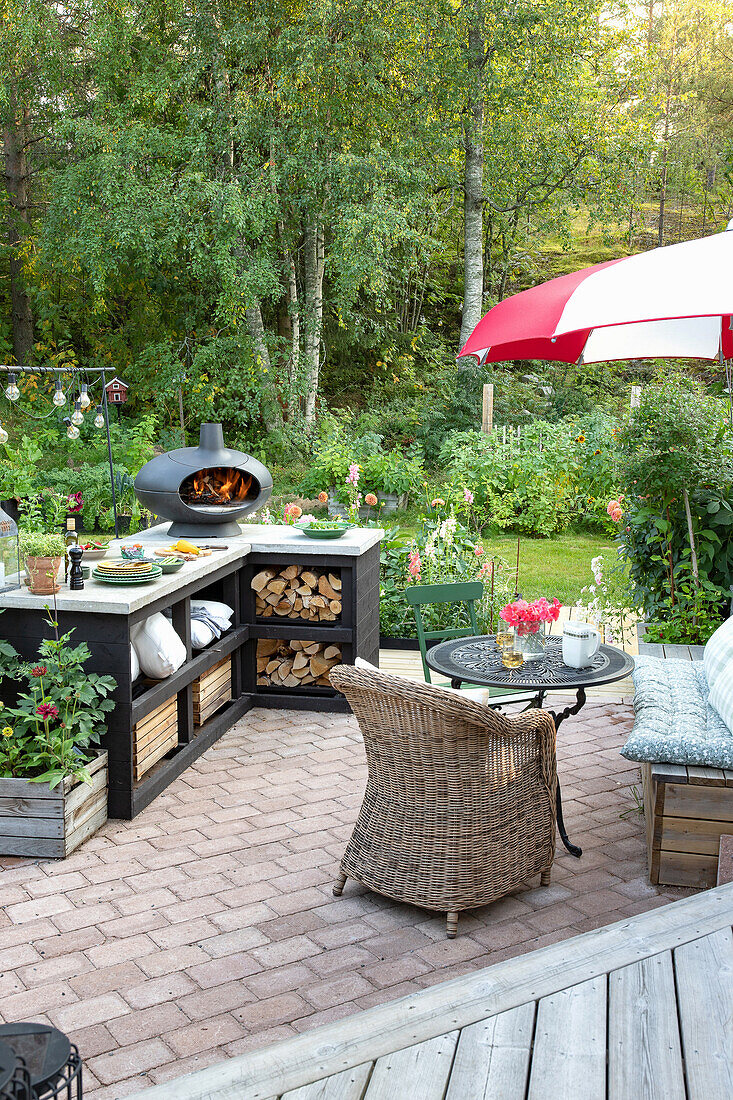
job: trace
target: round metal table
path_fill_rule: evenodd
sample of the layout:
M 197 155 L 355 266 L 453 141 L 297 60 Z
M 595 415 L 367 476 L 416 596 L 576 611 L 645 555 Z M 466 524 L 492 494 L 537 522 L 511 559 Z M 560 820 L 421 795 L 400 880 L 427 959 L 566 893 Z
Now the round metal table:
M 562 662 L 562 637 L 553 635 L 547 639 L 543 656 L 514 669 L 504 668 L 500 651 L 493 636 L 472 636 L 443 642 L 428 650 L 426 656 L 428 667 L 450 679 L 452 686 L 458 688 L 462 682 L 525 692 L 534 692 L 528 707 L 542 707 L 549 692 L 576 692 L 576 703 L 557 711 L 546 708 L 554 719 L 556 730 L 566 718 L 579 712 L 586 703 L 586 688 L 611 683 L 627 677 L 634 667 L 633 659 L 620 648 L 602 644 L 588 667 L 581 669 L 570 668 Z M 570 842 L 564 825 L 560 784 L 557 783 L 557 813 L 558 829 L 564 845 L 571 854 L 579 858 L 583 850 Z M 492 705 L 501 708 L 500 698 Z

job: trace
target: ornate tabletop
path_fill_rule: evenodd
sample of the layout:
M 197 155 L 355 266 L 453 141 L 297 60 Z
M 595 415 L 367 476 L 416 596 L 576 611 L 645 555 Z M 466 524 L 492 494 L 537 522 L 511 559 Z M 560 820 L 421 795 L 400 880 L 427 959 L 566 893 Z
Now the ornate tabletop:
M 550 636 L 546 642 L 544 655 L 515 669 L 507 669 L 502 665 L 501 652 L 492 636 L 475 636 L 445 641 L 427 651 L 427 663 L 431 669 L 448 677 L 453 681 L 466 682 L 488 686 L 522 690 L 533 690 L 543 697 L 548 691 L 572 690 L 610 683 L 628 676 L 634 666 L 633 658 L 617 647 L 602 644 L 588 667 L 581 669 L 570 668 L 562 662 L 562 637 Z

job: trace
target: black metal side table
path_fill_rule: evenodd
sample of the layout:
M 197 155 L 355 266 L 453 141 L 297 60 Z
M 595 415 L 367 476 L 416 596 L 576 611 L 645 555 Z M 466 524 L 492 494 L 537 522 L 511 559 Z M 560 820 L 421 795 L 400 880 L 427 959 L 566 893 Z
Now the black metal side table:
M 617 647 L 602 644 L 587 668 L 577 669 L 566 666 L 562 660 L 562 638 L 554 635 L 547 639 L 543 656 L 514 669 L 504 668 L 500 650 L 492 636 L 474 636 L 443 642 L 428 650 L 426 660 L 431 669 L 449 678 L 453 687 L 460 687 L 462 682 L 493 687 L 536 692 L 528 707 L 543 707 L 546 695 L 551 692 L 576 691 L 576 702 L 558 711 L 546 708 L 554 719 L 556 731 L 566 718 L 579 712 L 585 704 L 587 688 L 611 683 L 627 677 L 634 667 L 633 658 Z M 561 790 L 559 780 L 557 786 L 557 814 L 558 828 L 563 844 L 570 853 L 577 857 L 582 856 L 582 849 L 570 842 L 563 820 Z

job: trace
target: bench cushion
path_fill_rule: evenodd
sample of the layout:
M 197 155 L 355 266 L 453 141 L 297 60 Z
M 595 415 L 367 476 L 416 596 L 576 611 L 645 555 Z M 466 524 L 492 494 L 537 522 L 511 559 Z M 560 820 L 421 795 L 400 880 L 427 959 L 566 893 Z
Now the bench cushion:
M 645 762 L 660 762 L 733 769 L 733 734 L 711 703 L 703 663 L 643 656 L 636 659 L 633 677 L 635 688 L 634 704 L 636 715 L 634 727 L 621 754 L 628 759 Z

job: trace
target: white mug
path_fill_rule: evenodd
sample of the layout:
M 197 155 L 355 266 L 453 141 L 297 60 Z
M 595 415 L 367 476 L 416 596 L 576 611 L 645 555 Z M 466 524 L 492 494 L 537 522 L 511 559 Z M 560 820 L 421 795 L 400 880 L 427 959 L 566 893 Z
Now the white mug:
M 562 647 L 563 664 L 573 668 L 583 668 L 589 666 L 601 643 L 601 633 L 588 622 L 574 621 L 570 620 L 565 623 L 563 628 Z

